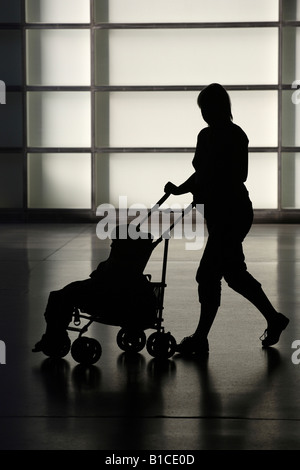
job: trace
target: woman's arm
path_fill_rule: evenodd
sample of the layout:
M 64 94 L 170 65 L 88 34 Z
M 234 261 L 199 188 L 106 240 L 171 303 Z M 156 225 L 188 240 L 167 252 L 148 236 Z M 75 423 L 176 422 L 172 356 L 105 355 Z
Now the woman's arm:
M 164 191 L 167 193 L 175 195 L 179 195 L 184 194 L 189 192 L 194 193 L 195 181 L 195 177 L 196 173 L 193 173 L 185 182 L 178 186 L 174 185 L 173 183 L 169 182 L 165 185 Z

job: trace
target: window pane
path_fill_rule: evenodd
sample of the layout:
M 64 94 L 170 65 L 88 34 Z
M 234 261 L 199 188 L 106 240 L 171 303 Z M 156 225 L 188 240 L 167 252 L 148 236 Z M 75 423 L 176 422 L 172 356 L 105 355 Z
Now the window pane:
M 300 90 L 294 89 L 289 90 L 284 90 L 282 93 L 282 142 L 284 146 L 300 146 L 300 137 L 299 133 L 300 119 Z
M 1 75 L 0 79 L 4 81 L 7 86 L 14 86 L 22 84 L 22 36 L 20 31 L 4 30 L 0 30 L 0 53 Z
M 7 22 L 12 23 L 16 23 L 21 21 L 21 0 L 0 0 L 1 20 L 1 22 L 5 23 Z
M 27 33 L 27 83 L 30 85 L 65 85 L 69 86 L 90 85 L 90 34 L 89 30 L 29 30 Z
M 90 93 L 86 92 L 30 92 L 28 95 L 28 145 L 32 147 L 89 147 L 91 144 L 90 102 Z
M 109 134 L 108 142 L 103 144 L 113 147 L 168 147 L 195 146 L 199 128 L 205 125 L 196 103 L 198 92 L 129 92 L 123 93 L 113 92 L 108 95 L 108 105 L 105 101 L 106 93 L 99 92 L 97 96 L 97 121 L 96 128 L 100 130 L 102 126 L 106 126 L 108 118 L 110 126 L 107 130 Z M 102 146 L 102 142 L 98 140 L 97 145 Z M 102 108 L 106 103 L 106 109 Z
M 251 153 L 249 157 L 249 167 L 248 178 L 246 184 L 254 209 L 276 209 L 278 205 L 277 200 L 277 176 L 278 172 L 277 165 L 277 154 L 273 153 Z
M 283 1 L 282 3 L 283 15 L 283 19 L 286 20 L 299 20 L 300 18 L 300 0 L 291 0 L 289 1 Z
M 276 28 L 240 28 L 234 29 L 170 29 L 96 30 L 96 84 L 125 85 L 200 85 L 217 81 L 226 84 L 276 84 L 278 75 L 277 62 L 278 33 Z M 101 75 L 102 57 L 98 50 L 103 51 L 103 44 L 109 43 L 109 83 L 101 83 L 103 76 Z
M 98 154 L 97 159 L 97 205 L 104 203 L 110 203 L 119 208 L 119 196 L 126 196 L 129 206 L 133 204 L 139 204 L 149 207 L 157 202 L 164 193 L 164 186 L 170 180 L 176 184 L 180 184 L 194 172 L 191 162 L 193 157 L 193 153 L 148 153 L 116 154 Z M 191 194 L 179 196 L 170 196 L 167 202 L 169 204 L 177 203 L 182 205 L 191 203 Z
M 283 82 L 285 84 L 292 84 L 296 79 L 300 80 L 300 28 L 290 27 L 283 27 L 283 64 L 282 68 Z
M 273 147 L 278 145 L 278 133 L 277 129 L 278 121 L 278 98 L 277 91 L 232 91 L 230 94 L 232 105 L 232 110 L 234 122 L 242 127 L 249 139 L 249 147 Z
M 96 111 L 97 146 L 124 147 L 195 147 L 197 136 L 200 129 L 206 125 L 202 118 L 197 102 L 198 92 L 114 92 L 110 93 L 98 93 Z M 244 129 L 250 141 L 250 146 L 277 146 L 277 92 L 269 91 L 232 91 L 230 94 L 234 121 Z
M 278 0 L 227 0 L 225 3 L 224 0 L 142 0 L 106 0 L 109 5 L 109 22 L 201 22 L 266 21 L 274 21 L 278 20 Z M 103 16 L 103 0 L 95 0 L 96 21 L 106 21 Z
M 128 206 L 135 204 L 142 204 L 149 207 L 157 201 L 163 193 L 163 188 L 167 181 L 171 181 L 179 185 L 194 172 L 191 162 L 193 157 L 193 153 L 155 153 L 151 154 L 139 153 L 129 154 L 99 154 L 97 158 L 97 205 L 104 203 L 110 203 L 119 208 L 119 196 L 127 196 Z M 246 184 L 255 209 L 272 209 L 277 208 L 277 153 L 251 153 L 249 157 L 249 172 Z M 178 203 L 182 205 L 191 203 L 191 194 L 179 196 L 171 196 L 168 200 L 168 204 Z
M 88 0 L 26 0 L 26 22 L 59 23 L 88 23 L 90 20 L 90 1 Z
M 22 94 L 20 93 L 6 92 L 6 105 L 0 105 L 0 147 L 21 147 L 23 144 L 23 127 L 22 123 L 23 115 L 23 109 Z
M 91 158 L 90 154 L 45 153 L 28 154 L 28 208 L 59 208 L 82 209 L 91 208 Z
M 0 154 L 0 208 L 22 208 L 23 204 L 23 154 Z
M 282 156 L 282 206 L 285 208 L 300 208 L 300 188 L 299 184 L 300 178 L 300 153 L 284 153 Z

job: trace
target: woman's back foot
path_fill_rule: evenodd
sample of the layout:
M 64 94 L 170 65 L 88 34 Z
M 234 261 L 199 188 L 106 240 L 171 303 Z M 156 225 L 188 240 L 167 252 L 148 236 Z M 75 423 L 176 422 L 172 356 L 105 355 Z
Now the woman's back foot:
M 277 313 L 277 314 L 278 315 L 274 316 L 274 319 L 268 322 L 268 327 L 260 338 L 262 342 L 262 347 L 267 347 L 271 346 L 275 344 L 279 341 L 281 333 L 287 326 L 289 322 L 289 319 L 282 314 L 281 313 Z

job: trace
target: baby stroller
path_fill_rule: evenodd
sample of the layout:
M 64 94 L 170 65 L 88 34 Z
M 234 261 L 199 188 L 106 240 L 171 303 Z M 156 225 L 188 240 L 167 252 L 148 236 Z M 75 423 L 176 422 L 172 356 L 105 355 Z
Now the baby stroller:
M 73 342 L 69 341 L 60 352 L 60 357 L 64 357 L 70 351 L 73 358 L 78 363 L 88 365 L 96 363 L 101 358 L 102 350 L 100 342 L 94 338 L 85 335 L 92 323 L 100 323 L 120 327 L 116 340 L 118 345 L 123 352 L 134 353 L 139 352 L 146 346 L 148 352 L 152 357 L 162 359 L 170 358 L 176 352 L 176 341 L 170 332 L 166 332 L 163 326 L 164 294 L 166 286 L 166 275 L 169 240 L 169 233 L 180 218 L 178 218 L 167 231 L 154 241 L 151 234 L 144 234 L 136 239 L 124 238 L 114 235 L 109 258 L 100 264 L 91 276 L 102 276 L 101 280 L 105 283 L 105 296 L 101 298 L 100 306 L 92 306 L 84 311 L 77 307 L 73 310 L 72 321 L 68 328 L 69 331 L 77 332 L 78 336 Z M 144 270 L 154 249 L 164 239 L 162 274 L 160 282 L 151 282 L 151 275 L 144 274 Z M 148 213 L 147 218 L 168 198 L 169 194 L 165 194 Z M 121 265 L 127 266 L 120 278 L 120 270 L 115 270 L 117 265 L 119 269 Z M 145 329 L 155 330 L 147 339 Z M 110 280 L 114 280 L 119 276 L 118 282 L 111 283 Z M 115 233 L 119 233 L 122 227 L 118 226 Z M 129 276 L 128 271 L 134 272 L 134 276 Z M 136 231 L 140 229 L 142 222 L 137 226 Z

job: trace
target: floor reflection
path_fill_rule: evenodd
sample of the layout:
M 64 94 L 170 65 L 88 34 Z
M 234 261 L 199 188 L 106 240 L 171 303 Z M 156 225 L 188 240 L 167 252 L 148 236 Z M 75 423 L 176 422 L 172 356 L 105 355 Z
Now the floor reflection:
M 274 305 L 290 317 L 290 323 L 277 346 L 263 351 L 258 339 L 265 327 L 264 320 L 245 300 L 223 286 L 223 302 L 210 338 L 210 355 L 205 360 L 185 359 L 176 355 L 163 362 L 151 357 L 145 349 L 134 355 L 121 352 L 116 341 L 117 328 L 103 325 L 91 327 L 91 334 L 101 342 L 103 349 L 101 359 L 94 366 L 85 367 L 76 363 L 70 354 L 57 362 L 30 351 L 44 328 L 43 311 L 49 292 L 76 279 L 86 278 L 102 256 L 106 256 L 109 247 L 95 240 L 95 227 L 78 225 L 63 226 L 4 226 L 0 258 L 1 298 L 0 337 L 6 344 L 6 365 L 0 365 L 0 448 L 4 450 L 30 449 L 75 450 L 143 449 L 148 450 L 229 450 L 298 450 L 300 446 L 299 428 L 300 412 L 300 366 L 292 363 L 292 342 L 300 339 L 298 316 L 300 298 L 297 286 L 300 270 L 299 245 L 300 225 L 257 225 L 253 227 L 246 243 L 245 249 L 250 270 L 263 284 Z M 164 317 L 166 329 L 178 340 L 191 333 L 196 322 L 198 309 L 197 293 L 192 284 L 200 253 L 185 252 L 182 240 L 171 240 L 169 253 Z M 147 269 L 156 281 L 160 279 L 162 261 L 158 250 Z

